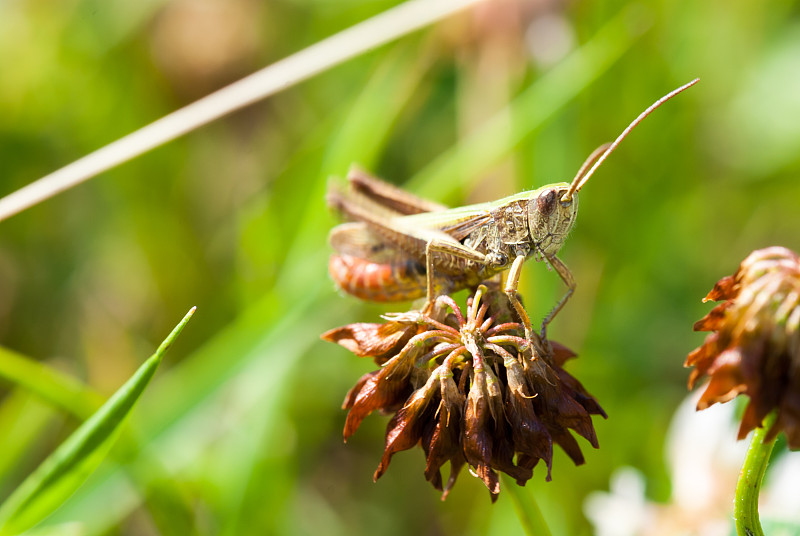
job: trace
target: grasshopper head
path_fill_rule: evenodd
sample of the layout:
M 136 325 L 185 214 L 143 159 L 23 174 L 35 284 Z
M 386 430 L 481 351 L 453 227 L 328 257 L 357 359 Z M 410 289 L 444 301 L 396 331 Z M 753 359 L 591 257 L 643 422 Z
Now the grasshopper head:
M 577 195 L 573 195 L 570 201 L 565 202 L 561 199 L 571 186 L 567 183 L 557 183 L 535 191 L 528 203 L 528 225 L 531 237 L 536 249 L 547 255 L 554 255 L 559 251 L 574 224 L 578 206 Z

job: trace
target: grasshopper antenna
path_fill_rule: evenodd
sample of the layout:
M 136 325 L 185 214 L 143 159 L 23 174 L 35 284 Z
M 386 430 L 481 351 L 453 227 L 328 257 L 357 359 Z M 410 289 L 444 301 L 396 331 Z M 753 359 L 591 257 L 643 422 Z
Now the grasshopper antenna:
M 597 160 L 601 156 L 613 145 L 609 142 L 603 144 L 594 150 L 584 162 L 571 182 L 571 186 L 578 181 Z
M 561 198 L 561 203 L 571 203 L 574 193 L 578 192 L 603 162 L 639 123 L 665 102 L 697 83 L 700 78 L 696 78 L 688 83 L 672 91 L 659 99 L 638 116 L 633 122 L 629 124 L 613 143 L 602 145 L 589 156 L 573 179 L 568 190 Z M 587 171 L 585 169 L 591 165 L 592 167 Z

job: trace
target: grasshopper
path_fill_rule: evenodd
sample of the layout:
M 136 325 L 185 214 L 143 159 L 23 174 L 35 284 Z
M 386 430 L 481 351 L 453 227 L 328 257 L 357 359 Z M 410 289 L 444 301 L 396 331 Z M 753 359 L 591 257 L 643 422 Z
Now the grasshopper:
M 639 115 L 612 143 L 601 146 L 589 156 L 570 183 L 561 182 L 513 195 L 497 201 L 455 208 L 451 208 L 420 198 L 356 169 L 349 171 L 347 192 L 333 186 L 328 192 L 327 203 L 352 221 L 333 227 L 328 239 L 335 252 L 330 258 L 329 272 L 340 288 L 361 299 L 376 301 L 402 301 L 427 297 L 426 309 L 433 306 L 436 296 L 475 286 L 496 275 L 509 271 L 504 290 L 523 323 L 528 340 L 546 340 L 546 328 L 574 292 L 577 284 L 570 270 L 557 256 L 575 222 L 578 206 L 577 194 L 595 171 L 635 126 L 663 103 L 696 83 L 696 79 L 664 96 Z M 540 336 L 533 331 L 529 318 L 518 298 L 517 289 L 522 263 L 532 257 L 551 266 L 567 286 L 567 291 L 543 320 Z

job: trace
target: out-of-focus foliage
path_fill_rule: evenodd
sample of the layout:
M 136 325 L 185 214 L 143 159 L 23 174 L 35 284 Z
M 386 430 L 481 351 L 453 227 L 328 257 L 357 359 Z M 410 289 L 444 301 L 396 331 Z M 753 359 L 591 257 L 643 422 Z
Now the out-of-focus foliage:
M 602 404 L 610 419 L 596 423 L 600 450 L 584 449 L 588 463 L 576 468 L 558 451 L 550 484 L 538 468 L 529 484 L 555 534 L 589 534 L 581 503 L 591 490 L 606 489 L 614 468 L 630 464 L 646 474 L 649 497 L 666 501 L 671 488 L 663 460 L 665 427 L 685 392 L 684 356 L 702 340 L 690 326 L 708 310 L 699 300 L 751 250 L 777 244 L 800 250 L 800 109 L 800 13 L 792 2 L 655 2 L 637 4 L 614 2 L 494 2 L 376 50 L 154 151 L 0 224 L 0 344 L 49 365 L 106 396 L 118 389 L 189 306 L 198 305 L 197 315 L 131 416 L 129 440 L 46 522 L 82 534 L 515 534 L 520 530 L 508 496 L 491 505 L 480 481 L 465 476 L 443 504 L 421 475 L 424 456 L 417 450 L 401 453 L 378 485 L 370 480 L 381 455 L 385 417 L 371 416 L 345 446 L 341 440 L 344 392 L 372 365 L 318 339 L 319 332 L 352 321 L 374 321 L 387 309 L 338 295 L 326 274 L 326 232 L 335 222 L 323 203 L 328 175 L 344 175 L 352 162 L 450 205 L 499 197 L 571 177 L 593 148 L 614 138 L 637 114 L 661 95 L 699 75 L 701 83 L 658 110 L 627 139 L 581 192 L 580 220 L 561 255 L 578 280 L 578 291 L 552 325 L 549 333 L 581 355 L 567 367 Z M 66 2 L 0 2 L 0 194 L 5 194 L 209 92 L 395 4 L 389 1 L 152 0 L 145 2 L 73 0 Z M 0 496 L 5 497 L 79 424 L 71 412 L 3 380 L 0 386 Z M 523 272 L 522 292 L 536 316 L 543 316 L 564 289 L 557 276 L 531 261 Z

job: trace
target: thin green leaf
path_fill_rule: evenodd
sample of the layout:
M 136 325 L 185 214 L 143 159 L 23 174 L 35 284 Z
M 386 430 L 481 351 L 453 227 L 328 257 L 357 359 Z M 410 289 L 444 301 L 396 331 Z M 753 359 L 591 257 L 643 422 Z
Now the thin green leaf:
M 69 497 L 96 468 L 108 452 L 120 430 L 120 426 L 154 375 L 166 352 L 196 310 L 192 308 L 157 350 L 113 396 L 50 455 L 12 494 L 0 508 L 0 534 L 17 534 L 37 524 Z
M 55 369 L 6 348 L 0 347 L 0 376 L 24 389 L 33 393 L 55 406 L 66 410 L 83 420 L 87 418 L 101 406 L 103 400 L 100 396 L 77 380 Z

